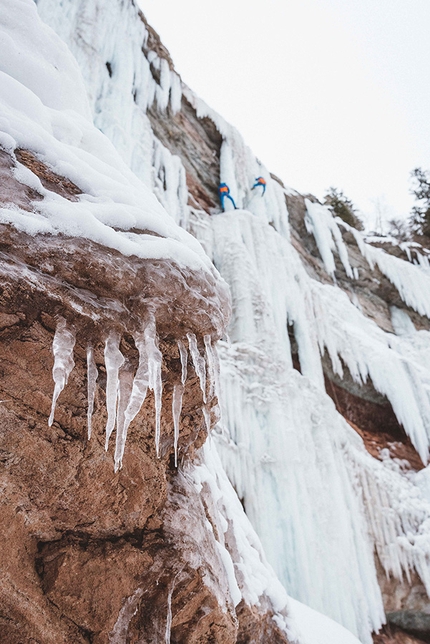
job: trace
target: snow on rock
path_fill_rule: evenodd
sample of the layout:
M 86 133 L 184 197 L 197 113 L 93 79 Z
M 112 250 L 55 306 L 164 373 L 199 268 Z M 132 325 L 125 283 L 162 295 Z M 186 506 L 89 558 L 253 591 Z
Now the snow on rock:
M 40 233 L 63 234 L 75 237 L 83 237 L 117 250 L 124 254 L 153 259 L 174 259 L 180 264 L 194 270 L 213 272 L 210 262 L 195 239 L 176 225 L 153 194 L 137 178 L 121 159 L 113 146 L 88 119 L 88 112 L 82 116 L 83 111 L 68 95 L 78 96 L 83 84 L 72 56 L 62 44 L 55 59 L 52 51 L 60 42 L 58 38 L 37 16 L 32 0 L 20 0 L 18 6 L 20 11 L 7 13 L 7 18 L 0 26 L 0 60 L 0 94 L 1 128 L 0 145 L 15 159 L 17 179 L 40 193 L 45 198 L 34 206 L 35 214 L 30 216 L 19 209 L 0 208 L 0 222 L 11 224 L 32 235 Z M 35 174 L 16 160 L 14 152 L 17 148 L 28 149 L 57 174 L 69 178 L 82 192 L 78 200 L 72 202 L 44 188 Z M 55 95 L 65 98 L 56 103 L 43 93 L 33 91 L 34 83 L 39 87 L 55 87 Z M 33 46 L 42 38 L 47 45 L 38 49 L 40 59 L 37 67 L 33 62 Z M 20 47 L 9 56 L 10 30 Z M 55 68 L 55 82 L 45 78 L 44 73 Z M 183 167 L 171 170 L 174 177 L 183 176 Z
M 399 294 L 404 302 L 419 313 L 424 316 L 430 317 L 430 274 L 426 269 L 426 265 L 422 266 L 421 264 L 416 265 L 402 260 L 385 252 L 381 248 L 376 248 L 365 242 L 361 233 L 353 228 L 348 226 L 342 222 L 343 226 L 351 231 L 363 256 L 367 261 L 372 269 L 376 265 L 380 270 L 398 290 Z
M 360 251 L 372 270 L 376 265 L 383 274 L 397 289 L 402 300 L 409 306 L 422 315 L 430 318 L 430 275 L 427 269 L 428 258 L 417 251 L 416 253 L 417 263 L 406 262 L 366 242 L 363 234 L 340 219 L 333 216 L 329 208 L 318 203 L 314 203 L 306 199 L 307 214 L 306 223 L 308 231 L 314 235 L 320 254 L 327 272 L 333 277 L 336 268 L 333 252 L 336 251 L 348 277 L 353 280 L 356 276 L 350 265 L 347 249 L 342 237 L 341 228 L 350 232 L 354 237 Z M 379 238 L 386 242 L 388 238 Z M 409 252 L 410 261 L 413 259 Z
M 91 121 L 91 114 L 81 73 L 76 60 L 72 57 L 66 45 L 39 17 L 36 5 L 32 0 L 3 0 L 0 32 L 0 49 L 2 53 L 0 60 L 0 71 L 11 77 L 35 94 L 45 106 L 58 110 L 74 110 L 87 119 Z M 22 109 L 26 107 L 24 102 Z
M 164 112 L 169 108 L 171 114 L 180 109 L 182 95 L 181 80 L 174 70 L 170 69 L 168 62 L 155 51 L 150 49 L 148 41 L 149 32 L 135 4 L 114 2 L 107 6 L 102 0 L 84 1 L 66 0 L 59 11 L 55 0 L 38 0 L 38 10 L 43 20 L 50 24 L 70 48 L 80 65 L 88 93 L 95 124 L 111 141 L 127 165 L 155 194 L 177 223 L 185 226 L 188 214 L 185 173 L 179 158 L 172 155 L 154 136 L 146 111 L 152 107 Z M 93 26 L 104 24 L 104 29 L 98 29 Z

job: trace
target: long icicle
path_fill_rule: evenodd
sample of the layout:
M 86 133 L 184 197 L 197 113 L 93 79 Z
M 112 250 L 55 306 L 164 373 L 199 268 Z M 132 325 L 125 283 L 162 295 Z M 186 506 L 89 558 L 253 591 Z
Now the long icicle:
M 116 425 L 115 465 L 115 472 L 117 472 L 122 461 L 122 454 L 123 454 L 127 431 L 126 424 L 126 411 L 132 394 L 133 384 L 133 374 L 127 365 L 119 371 L 118 396 L 117 414 Z
M 75 336 L 71 331 L 66 328 L 66 321 L 63 317 L 59 319 L 53 341 L 52 349 L 54 356 L 54 364 L 52 372 L 55 385 L 54 390 L 50 415 L 48 421 L 48 425 L 52 426 L 54 419 L 56 405 L 57 399 L 67 383 L 69 376 L 75 365 L 73 358 L 73 351 L 75 343 Z
M 187 350 L 184 344 L 181 340 L 178 340 L 178 346 L 181 362 L 181 381 L 182 385 L 185 385 L 187 378 L 187 372 L 188 354 Z
M 96 383 L 98 376 L 98 372 L 94 357 L 94 351 L 92 346 L 87 346 L 87 382 L 88 402 L 87 417 L 88 437 L 88 441 L 91 437 L 92 431 L 92 418 L 94 407 L 94 403 L 96 387 Z
M 174 445 L 175 463 L 175 467 L 177 467 L 178 444 L 179 436 L 180 422 L 180 418 L 182 407 L 182 403 L 184 388 L 183 384 L 175 384 L 173 390 L 172 407 L 172 411 L 174 427 Z
M 211 335 L 205 335 L 203 339 L 205 347 L 206 359 L 208 367 L 209 385 L 209 400 L 213 397 L 216 391 L 216 381 L 215 368 L 214 351 L 211 342 Z
M 191 333 L 187 333 L 187 336 L 191 355 L 195 371 L 199 379 L 202 392 L 203 396 L 203 400 L 206 405 L 207 400 L 206 395 L 206 363 L 204 358 L 200 354 L 197 344 L 197 340 L 195 334 Z
M 120 367 L 124 364 L 124 357 L 119 349 L 120 337 L 116 332 L 111 332 L 106 341 L 104 353 L 107 377 L 106 390 L 106 404 L 108 417 L 106 427 L 106 437 L 105 448 L 107 452 L 109 439 L 115 426 L 116 418 L 119 378 L 118 376 Z
M 134 338 L 136 346 L 139 352 L 139 364 L 133 382 L 131 392 L 124 415 L 124 423 L 122 429 L 121 438 L 117 436 L 117 440 L 115 454 L 115 471 L 121 468 L 125 445 L 129 426 L 139 412 L 146 397 L 148 386 L 148 366 L 147 353 L 143 334 L 137 334 Z
M 162 398 L 162 382 L 161 373 L 162 355 L 158 347 L 158 341 L 155 324 L 155 320 L 152 318 L 147 325 L 144 332 L 146 350 L 148 358 L 148 363 L 149 387 L 154 393 L 156 417 L 156 423 L 155 440 L 157 457 L 160 457 L 159 445 L 160 445 L 161 414 Z
M 211 416 L 210 411 L 206 405 L 202 407 L 202 410 L 206 427 L 207 432 L 208 436 L 210 435 L 211 427 Z

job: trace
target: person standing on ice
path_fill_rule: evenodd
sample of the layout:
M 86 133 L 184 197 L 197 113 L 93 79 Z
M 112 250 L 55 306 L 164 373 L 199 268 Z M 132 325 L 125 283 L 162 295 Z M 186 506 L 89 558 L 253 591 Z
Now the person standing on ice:
M 226 196 L 232 203 L 234 208 L 237 209 L 234 200 L 230 194 L 230 190 L 227 184 L 225 183 L 220 183 L 218 189 L 218 193 L 221 204 L 222 210 L 225 211 L 225 208 L 224 203 Z
M 265 194 L 267 182 L 266 181 L 263 177 L 260 176 L 255 179 L 255 183 L 253 187 L 252 186 L 252 190 L 260 186 L 263 188 L 262 195 L 262 196 Z

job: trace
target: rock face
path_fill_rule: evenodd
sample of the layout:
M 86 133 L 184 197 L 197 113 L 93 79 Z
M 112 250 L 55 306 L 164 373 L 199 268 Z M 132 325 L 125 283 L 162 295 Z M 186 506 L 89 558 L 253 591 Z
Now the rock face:
M 307 217 L 315 197 L 299 195 L 271 176 L 264 203 L 248 191 L 255 174 L 266 172 L 231 127 L 197 100 L 175 72 L 170 55 L 133 2 L 64 1 L 60 20 L 54 0 L 38 0 L 39 11 L 69 45 L 82 68 L 96 123 L 113 146 L 91 125 L 61 114 L 62 106 L 38 103 L 36 116 L 20 130 L 9 113 L 0 143 L 0 410 L 1 522 L 4 527 L 0 571 L 0 641 L 9 644 L 33 643 L 154 644 L 159 642 L 243 644 L 301 642 L 300 628 L 289 622 L 288 601 L 207 437 L 216 424 L 214 439 L 236 491 L 261 534 L 267 534 L 267 516 L 273 520 L 268 550 L 294 590 L 294 576 L 304 579 L 298 596 L 346 625 L 368 644 L 386 616 L 390 624 L 373 637 L 374 644 L 411 644 L 429 640 L 425 554 L 418 565 L 410 554 L 424 532 L 425 505 L 409 515 L 408 501 L 390 508 L 404 467 L 409 482 L 425 464 L 388 396 L 372 378 L 360 382 L 341 356 L 342 376 L 310 330 L 314 303 L 307 289 L 336 284 L 377 329 L 394 335 L 393 308 L 406 313 L 417 330 L 430 330 L 429 318 L 405 303 L 404 296 L 378 265 L 370 267 L 351 229 L 340 234 L 356 273 L 353 281 L 341 253 L 334 253 L 334 269 L 329 271 Z M 232 219 L 218 212 L 217 184 L 228 179 L 243 208 Z M 115 451 L 133 395 L 148 390 L 141 409 L 129 426 L 122 467 Z M 65 375 L 61 350 L 51 351 L 62 328 L 74 339 L 74 368 Z M 232 342 L 220 344 L 225 415 L 219 424 L 217 356 L 212 350 L 228 329 Z M 97 368 L 91 440 L 87 439 L 91 372 Z M 254 502 L 267 479 L 270 489 L 262 516 L 256 515 Z M 173 219 L 197 237 L 231 288 L 203 255 L 200 246 L 173 223 Z M 267 412 L 271 422 L 264 436 L 250 433 Z M 277 517 L 276 496 L 298 513 Z M 288 563 L 270 543 L 291 542 Z M 53 375 L 62 386 L 55 410 L 52 406 Z M 105 429 L 116 415 L 116 428 L 105 450 Z M 339 578 L 355 579 L 363 594 L 347 583 L 343 594 Z M 34 2 L 23 0 L 22 5 L 36 24 Z M 282 278 L 288 285 L 288 305 L 275 306 L 284 296 Z M 272 284 L 268 264 L 260 261 L 266 252 L 274 262 Z M 147 196 L 151 190 L 173 218 Z M 300 568 L 309 550 L 314 567 Z M 384 245 L 387 251 L 405 259 L 404 251 Z M 342 485 L 324 492 L 339 475 Z M 275 443 L 275 432 L 285 435 L 286 443 Z M 359 642 L 344 630 L 345 643 Z M 325 641 L 337 641 L 335 635 L 325 633 Z M 320 466 L 323 478 L 311 478 Z M 143 192 L 135 175 L 150 189 Z M 161 400 L 160 425 L 155 413 Z
M 0 151 L 0 203 L 4 217 L 0 226 L 0 324 L 1 402 L 0 459 L 2 543 L 0 559 L 0 641 L 9 644 L 164 642 L 287 642 L 286 630 L 273 617 L 282 615 L 262 590 L 261 605 L 244 600 L 235 580 L 221 522 L 215 490 L 193 480 L 193 465 L 201 462 L 201 448 L 218 416 L 217 362 L 213 347 L 226 328 L 230 312 L 229 290 L 214 269 L 192 268 L 177 257 L 178 238 L 173 243 L 171 258 L 128 254 L 103 243 L 103 236 L 72 235 L 73 214 L 59 234 L 42 234 L 36 229 L 48 197 L 55 201 L 54 211 L 69 203 L 79 205 L 82 197 L 97 202 L 91 189 L 76 166 L 71 172 L 77 183 L 57 172 L 41 153 L 8 143 Z M 109 233 L 145 242 L 153 249 L 152 240 L 173 241 L 156 226 L 133 225 L 119 217 Z M 120 441 L 133 396 L 139 397 L 140 414 L 131 413 L 126 448 L 122 457 Z M 116 421 L 116 432 L 108 442 L 104 430 Z M 54 377 L 60 398 L 53 404 Z M 203 181 L 197 193 L 207 200 Z M 228 542 L 235 549 L 235 536 L 229 535 Z M 13 213 L 17 213 L 24 225 L 17 225 Z M 35 11 L 31 2 L 20 10 Z

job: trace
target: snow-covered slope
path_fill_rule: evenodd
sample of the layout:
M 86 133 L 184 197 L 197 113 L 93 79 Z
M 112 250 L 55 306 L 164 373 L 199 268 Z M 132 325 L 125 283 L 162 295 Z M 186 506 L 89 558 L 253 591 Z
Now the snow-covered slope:
M 56 231 L 85 236 L 128 254 L 146 257 L 156 245 L 157 257 L 173 257 L 185 267 L 215 273 L 197 245 L 173 221 L 193 232 L 230 288 L 234 308 L 227 337 L 220 343 L 222 416 L 213 441 L 230 480 L 243 502 L 269 561 L 290 595 L 337 621 L 366 644 L 385 621 L 383 599 L 378 583 L 375 553 L 387 575 L 399 581 L 416 571 L 429 594 L 430 590 L 430 505 L 422 477 L 390 458 L 374 459 L 366 450 L 362 440 L 339 413 L 324 389 L 323 357 L 328 354 L 333 370 L 341 379 L 346 370 L 358 386 L 368 380 L 388 401 L 425 464 L 428 458 L 430 429 L 429 331 L 397 335 L 383 331 L 332 279 L 342 267 L 352 290 L 359 275 L 343 235 L 351 232 L 370 269 L 376 266 L 391 281 L 403 303 L 425 317 L 430 313 L 429 277 L 425 262 L 420 265 L 404 262 L 366 244 L 359 234 L 342 225 L 323 207 L 307 201 L 307 228 L 314 236 L 328 276 L 324 284 L 310 274 L 291 237 L 285 198 L 289 193 L 252 154 L 236 131 L 185 87 L 132 2 L 63 0 L 60 9 L 54 0 L 38 0 L 38 10 L 43 20 L 52 26 L 70 48 L 81 68 L 95 124 L 113 144 L 91 129 L 84 106 L 81 116 L 66 114 L 19 88 L 18 98 L 32 106 L 30 114 L 22 116 L 11 102 L 12 92 L 3 97 L 6 120 L 4 145 L 30 147 L 54 168 L 74 181 L 88 195 L 62 213 L 62 204 L 48 195 L 31 230 L 28 215 L 8 212 L 1 216 L 30 232 Z M 154 120 L 164 124 L 179 118 L 186 105 L 194 110 L 196 119 L 211 121 L 220 135 L 219 179 L 228 183 L 240 210 L 220 214 L 215 203 L 205 211 L 188 198 L 186 166 L 154 134 Z M 217 459 L 206 454 L 207 471 L 195 471 L 196 480 L 224 479 Z M 276 602 L 268 589 L 271 572 L 262 583 L 254 585 L 244 581 L 240 590 L 245 599 L 258 587 Z M 131 228 L 146 228 L 169 239 L 135 240 Z M 302 640 L 310 644 L 341 639 L 342 635 L 307 633 Z M 251 189 L 256 176 L 263 175 L 269 184 L 264 198 Z M 244 557 L 244 577 L 251 575 L 253 551 Z M 298 346 L 300 373 L 294 366 L 291 335 Z M 36 138 L 20 140 L 25 123 Z M 241 568 L 240 556 L 232 559 L 237 581 Z M 152 190 L 171 218 L 147 195 Z M 97 158 L 95 168 L 87 161 L 89 152 Z M 35 11 L 23 0 L 22 10 Z M 115 148 L 124 161 L 116 159 Z

